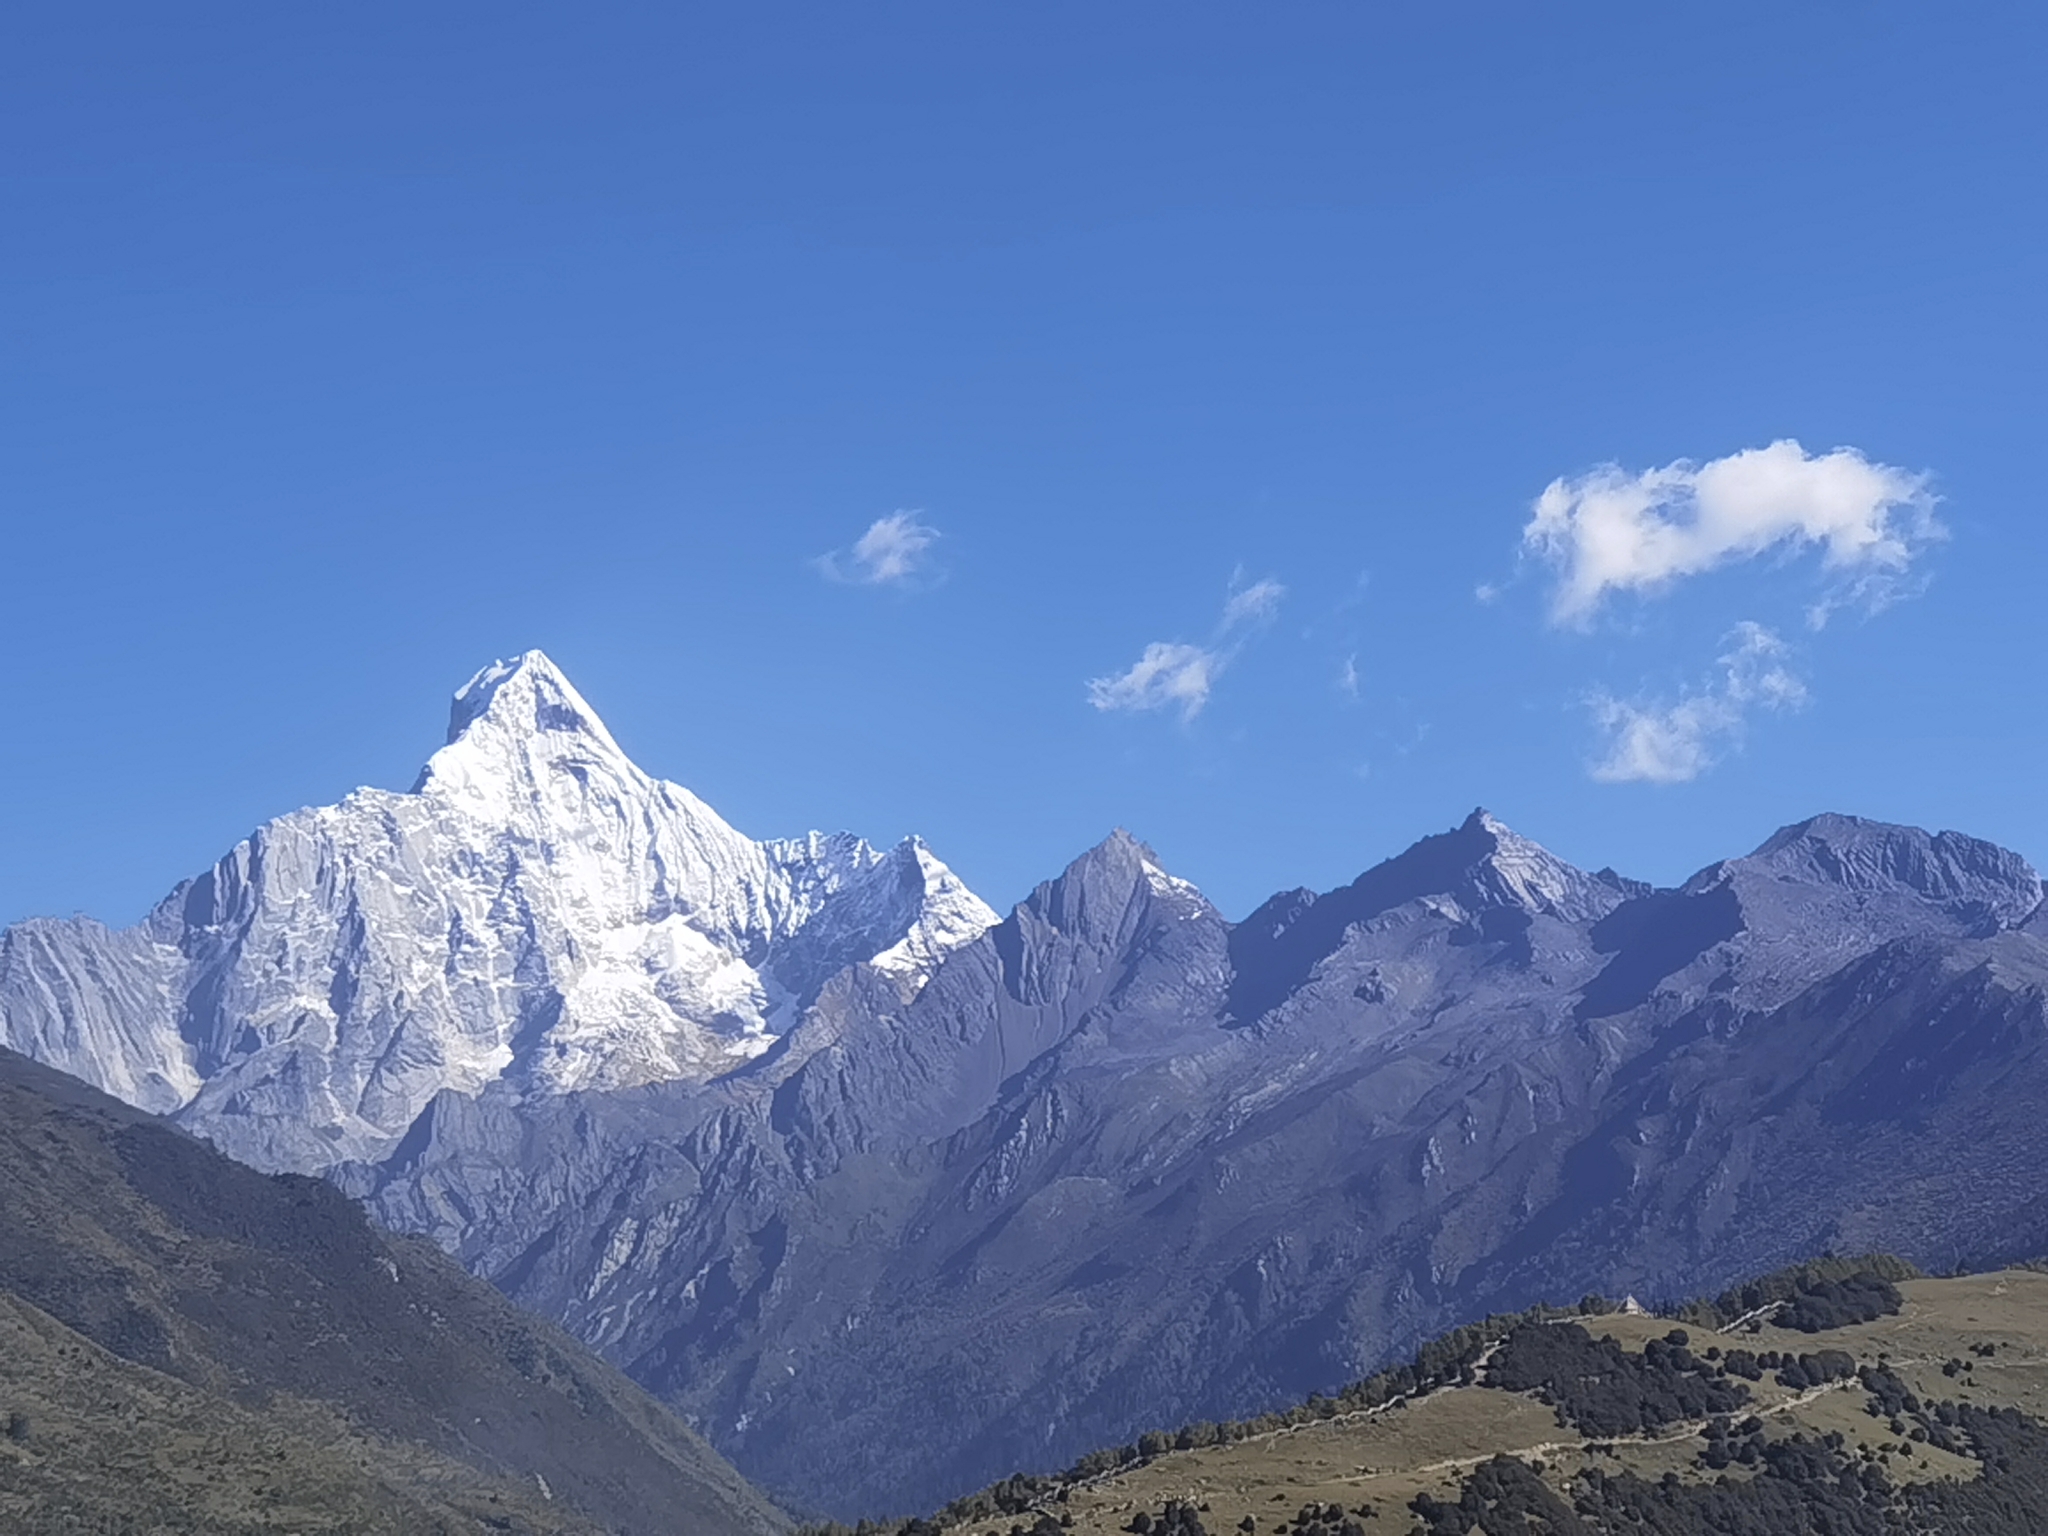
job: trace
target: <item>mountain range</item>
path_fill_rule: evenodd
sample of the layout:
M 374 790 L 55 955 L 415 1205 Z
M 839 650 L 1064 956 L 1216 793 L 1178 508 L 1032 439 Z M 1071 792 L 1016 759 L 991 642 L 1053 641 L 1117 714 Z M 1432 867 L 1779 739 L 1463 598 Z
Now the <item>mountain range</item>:
M 999 919 L 915 839 L 883 853 L 850 836 L 752 842 L 683 790 L 641 773 L 546 657 L 532 653 L 484 671 L 456 696 L 449 739 L 406 795 L 373 790 L 271 822 L 130 930 L 36 919 L 0 934 L 0 1041 L 177 1122 L 258 1168 L 323 1173 L 395 1231 L 423 1234 L 684 1412 L 741 1470 L 800 1510 L 848 1517 L 926 1508 L 1019 1467 L 1050 1466 L 1155 1425 L 1247 1413 L 1346 1381 L 1462 1318 L 1583 1291 L 1694 1294 L 1824 1249 L 1889 1249 L 1939 1269 L 2048 1249 L 2047 926 L 2039 877 L 2022 857 L 1976 839 L 1823 814 L 1669 888 L 1577 869 L 1481 811 L 1330 892 L 1286 891 L 1234 924 L 1130 834 L 1116 832 Z

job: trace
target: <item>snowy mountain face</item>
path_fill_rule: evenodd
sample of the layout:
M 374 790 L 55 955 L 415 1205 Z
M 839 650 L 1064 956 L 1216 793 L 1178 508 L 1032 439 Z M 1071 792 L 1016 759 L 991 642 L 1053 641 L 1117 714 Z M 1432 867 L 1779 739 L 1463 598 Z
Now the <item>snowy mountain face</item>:
M 848 834 L 756 843 L 685 790 L 642 773 L 548 658 L 535 651 L 483 670 L 456 695 L 448 738 L 409 793 L 361 789 L 335 806 L 298 811 L 269 822 L 207 873 L 174 891 L 136 930 L 118 933 L 88 922 L 27 922 L 0 936 L 0 1041 L 186 1125 L 263 1168 L 313 1169 L 382 1153 L 443 1088 L 469 1094 L 500 1081 L 529 1096 L 714 1079 L 767 1052 L 834 973 L 864 962 L 906 999 L 945 957 L 995 922 L 995 915 L 914 838 L 883 852 Z

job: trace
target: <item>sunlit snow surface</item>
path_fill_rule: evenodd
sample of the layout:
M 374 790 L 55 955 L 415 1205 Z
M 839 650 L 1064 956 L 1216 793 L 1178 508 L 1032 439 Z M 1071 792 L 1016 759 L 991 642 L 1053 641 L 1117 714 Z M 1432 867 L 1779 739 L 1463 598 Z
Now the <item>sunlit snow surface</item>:
M 147 1107 L 166 1112 L 263 1166 L 308 1168 L 385 1151 L 442 1088 L 471 1093 L 500 1078 L 535 1094 L 711 1079 L 766 1051 L 833 973 L 869 961 L 910 995 L 947 954 L 991 926 L 996 916 L 914 838 L 884 852 L 849 834 L 754 842 L 685 790 L 642 773 L 547 657 L 535 651 L 484 670 L 456 695 L 448 744 L 431 757 L 411 794 L 359 789 L 336 806 L 298 811 L 267 824 L 202 877 L 173 893 L 134 934 L 90 924 L 39 922 L 10 931 L 0 987 L 0 1039 Z

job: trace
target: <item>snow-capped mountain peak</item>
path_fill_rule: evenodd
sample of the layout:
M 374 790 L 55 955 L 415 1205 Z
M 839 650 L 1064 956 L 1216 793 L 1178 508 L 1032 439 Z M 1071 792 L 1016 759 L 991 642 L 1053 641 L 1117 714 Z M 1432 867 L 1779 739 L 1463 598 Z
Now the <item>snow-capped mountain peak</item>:
M 543 651 L 531 650 L 515 658 L 494 662 L 477 673 L 453 695 L 446 744 L 426 762 L 413 792 L 435 794 L 456 802 L 467 801 L 480 811 L 495 811 L 513 800 L 545 796 L 558 775 L 585 780 L 593 771 L 636 788 L 652 782 L 622 751 L 598 715 Z
M 606 927 L 679 919 L 729 949 L 758 949 L 789 924 L 788 898 L 774 872 L 778 866 L 831 860 L 861 840 L 819 836 L 765 845 L 746 838 L 683 786 L 653 779 L 627 757 L 595 711 L 544 653 L 534 650 L 484 668 L 459 690 L 452 701 L 448 742 L 427 761 L 412 792 L 470 825 L 469 835 L 514 848 L 525 867 L 544 866 L 554 875 L 563 897 L 588 909 L 591 919 Z
M 922 892 L 921 919 L 896 943 L 876 953 L 868 962 L 901 981 L 919 985 L 946 954 L 974 940 L 998 921 L 997 914 L 932 853 L 921 838 L 912 835 L 892 849 L 889 857 L 905 868 L 905 881 Z
M 452 695 L 447 742 L 454 743 L 485 717 L 500 727 L 511 730 L 548 730 L 595 733 L 611 750 L 617 750 L 601 721 L 552 660 L 541 650 L 533 649 L 513 658 L 496 660 L 478 671 Z
M 206 874 L 175 891 L 132 937 L 87 927 L 37 939 L 37 954 L 64 949 L 62 988 L 23 967 L 0 968 L 0 1040 L 108 1087 L 149 1082 L 152 1103 L 262 1166 L 311 1168 L 383 1151 L 443 1088 L 473 1093 L 500 1079 L 531 1095 L 718 1077 L 766 1050 L 845 966 L 872 963 L 908 997 L 949 954 L 995 923 L 995 915 L 915 838 L 884 852 L 847 833 L 760 842 L 741 834 L 683 787 L 650 777 L 626 756 L 589 704 L 541 651 L 482 669 L 454 696 L 448 737 L 407 794 L 361 789 L 334 806 L 294 812 L 266 824 Z

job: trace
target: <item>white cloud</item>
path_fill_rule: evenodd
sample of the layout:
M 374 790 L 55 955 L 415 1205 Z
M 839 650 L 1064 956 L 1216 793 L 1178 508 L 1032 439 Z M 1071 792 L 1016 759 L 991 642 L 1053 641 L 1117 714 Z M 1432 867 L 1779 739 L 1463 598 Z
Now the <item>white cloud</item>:
M 1278 581 L 1266 577 L 1245 587 L 1233 583 L 1214 634 L 1206 646 L 1172 640 L 1148 643 L 1138 661 L 1122 673 L 1092 679 L 1087 683 L 1088 701 L 1098 711 L 1141 711 L 1178 707 L 1183 721 L 1191 720 L 1204 708 L 1217 678 L 1237 656 L 1251 630 L 1272 619 L 1287 591 Z
M 1356 664 L 1356 654 L 1352 653 L 1346 657 L 1339 670 L 1337 681 L 1338 688 L 1348 699 L 1355 701 L 1359 698 L 1360 679 Z
M 1902 593 L 1912 561 L 1928 543 L 1943 536 L 1924 476 L 1873 462 L 1852 447 L 1810 456 L 1796 441 L 1788 439 L 1700 464 L 1684 460 L 1634 475 L 1612 464 L 1576 478 L 1555 480 L 1536 501 L 1523 534 L 1524 550 L 1550 564 L 1558 573 L 1551 614 L 1558 623 L 1584 625 L 1610 592 L 1654 593 L 1684 578 L 1779 549 L 1790 552 L 1819 547 L 1823 569 L 1834 579 L 1829 596 L 1808 613 L 1815 627 L 1846 601 L 1879 608 Z
M 1287 591 L 1277 580 L 1265 578 L 1232 593 L 1225 605 L 1221 626 L 1226 632 L 1246 624 L 1262 621 L 1272 616 Z
M 929 570 L 928 549 L 940 536 L 937 530 L 921 522 L 918 511 L 900 510 L 875 520 L 848 551 L 834 551 L 817 559 L 817 568 L 831 580 L 860 585 L 906 585 Z
M 1217 652 L 1187 643 L 1155 642 L 1148 645 L 1140 659 L 1122 674 L 1094 679 L 1088 683 L 1089 702 L 1098 710 L 1146 710 L 1178 705 L 1184 720 L 1191 719 L 1205 706 L 1215 678 L 1225 659 Z
M 1718 660 L 1719 673 L 1707 686 L 1665 706 L 1630 703 L 1602 693 L 1590 700 L 1596 720 L 1610 737 L 1607 753 L 1590 768 L 1593 778 L 1606 782 L 1682 783 L 1694 779 L 1714 765 L 1726 751 L 1740 746 L 1751 710 L 1788 711 L 1803 707 L 1810 698 L 1806 686 L 1788 667 L 1789 649 L 1776 633 L 1754 622 L 1743 622 L 1726 637 L 1729 648 Z

